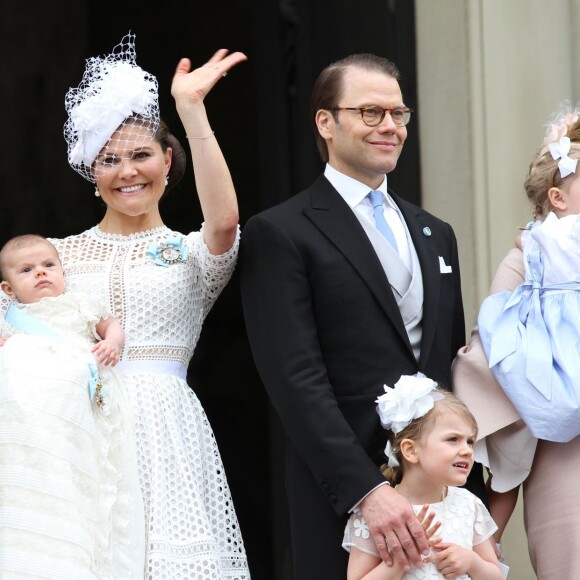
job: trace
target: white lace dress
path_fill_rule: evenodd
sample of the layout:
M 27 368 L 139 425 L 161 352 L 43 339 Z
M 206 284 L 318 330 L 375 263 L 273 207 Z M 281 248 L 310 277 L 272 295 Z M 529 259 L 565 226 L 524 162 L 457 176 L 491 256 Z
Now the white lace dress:
M 105 403 L 101 409 L 89 397 L 89 380 L 97 365 L 91 349 L 95 341 L 95 324 L 107 314 L 97 299 L 85 293 L 74 292 L 17 307 L 42 325 L 41 333 L 25 334 L 0 319 L 0 334 L 11 336 L 0 350 L 0 575 L 1 579 L 108 580 L 143 577 L 144 546 L 143 513 L 129 404 L 124 399 L 118 375 L 109 368 L 99 367 Z
M 442 526 L 436 535 L 443 537 L 443 541 L 456 544 L 470 549 L 474 546 L 482 543 L 490 538 L 497 528 L 487 509 L 479 499 L 467 490 L 449 486 L 447 495 L 442 502 L 430 504 L 430 510 L 436 514 L 435 521 L 442 521 Z M 342 546 L 348 551 L 354 546 L 364 552 L 375 556 L 380 557 L 366 521 L 360 513 L 353 513 L 347 523 Z M 444 578 L 433 563 L 427 563 L 415 568 L 403 575 L 402 580 L 421 580 L 429 578 L 438 579 Z M 456 576 L 456 580 L 469 580 L 469 575 Z M 417 515 L 422 507 L 413 505 L 413 509 Z
M 57 248 L 66 273 L 67 288 L 89 289 L 107 301 L 114 317 L 121 322 L 126 334 L 126 342 L 119 367 L 128 396 L 133 405 L 137 453 L 146 519 L 146 562 L 145 577 L 149 579 L 246 580 L 250 578 L 243 542 L 221 459 L 211 427 L 198 399 L 186 382 L 186 371 L 201 331 L 204 319 L 233 272 L 237 256 L 238 240 L 230 251 L 220 256 L 211 255 L 203 240 L 203 230 L 184 236 L 165 227 L 127 236 L 103 233 L 97 226 L 83 233 L 60 240 L 51 240 Z

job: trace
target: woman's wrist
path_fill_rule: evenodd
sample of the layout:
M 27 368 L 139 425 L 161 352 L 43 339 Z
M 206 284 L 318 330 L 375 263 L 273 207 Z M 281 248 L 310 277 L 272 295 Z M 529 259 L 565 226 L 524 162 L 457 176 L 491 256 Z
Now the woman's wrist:
M 205 107 L 203 99 L 193 99 L 189 97 L 181 97 L 175 100 L 176 109 L 180 117 L 194 117 L 198 116 L 202 118 L 206 117 Z

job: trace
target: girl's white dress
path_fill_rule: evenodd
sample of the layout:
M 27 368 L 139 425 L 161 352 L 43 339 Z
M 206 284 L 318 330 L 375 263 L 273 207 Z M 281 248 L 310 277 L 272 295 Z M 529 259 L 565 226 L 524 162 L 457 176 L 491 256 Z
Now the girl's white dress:
M 186 382 L 187 367 L 201 332 L 203 321 L 234 270 L 237 254 L 238 240 L 229 252 L 220 256 L 211 255 L 203 240 L 203 230 L 184 236 L 165 227 L 126 236 L 103 233 L 97 226 L 83 233 L 60 240 L 51 240 L 57 248 L 66 273 L 67 288 L 87 289 L 104 299 L 125 330 L 126 342 L 118 368 L 133 408 L 138 463 L 146 517 L 146 578 L 176 580 L 245 580 L 250 578 L 241 534 L 223 466 L 212 430 L 198 399 Z
M 475 546 L 488 540 L 498 528 L 483 503 L 478 498 L 464 488 L 448 487 L 447 495 L 442 502 L 430 504 L 430 510 L 436 514 L 435 521 L 442 521 L 442 526 L 437 535 L 441 536 L 444 542 L 453 543 L 471 549 Z M 353 513 L 347 523 L 342 546 L 349 552 L 353 546 L 366 553 L 380 557 L 366 521 L 360 513 Z M 427 563 L 415 568 L 403 575 L 402 580 L 421 580 L 429 578 L 444 578 L 433 563 Z M 469 580 L 469 575 L 456 576 L 457 580 Z M 414 510 L 417 515 L 423 507 L 413 505 Z
M 1 334 L 11 336 L 0 350 L 0 579 L 50 578 L 56 580 L 116 580 L 122 578 L 142 578 L 144 557 L 143 508 L 139 486 L 129 406 L 124 400 L 118 377 L 111 369 L 97 366 L 91 349 L 96 341 L 95 326 L 107 313 L 97 298 L 84 293 L 66 293 L 60 296 L 17 307 L 52 331 L 44 334 L 24 334 L 5 322 L 1 324 Z M 99 373 L 105 394 L 105 406 L 101 408 L 91 401 L 89 394 L 91 368 Z

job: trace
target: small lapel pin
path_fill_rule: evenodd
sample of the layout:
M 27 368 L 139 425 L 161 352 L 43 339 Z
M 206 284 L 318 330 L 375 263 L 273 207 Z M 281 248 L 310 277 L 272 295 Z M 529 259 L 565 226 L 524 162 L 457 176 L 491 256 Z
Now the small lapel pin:
M 423 230 L 422 229 L 424 235 L 428 237 L 431 236 L 431 231 L 429 227 L 424 227 Z

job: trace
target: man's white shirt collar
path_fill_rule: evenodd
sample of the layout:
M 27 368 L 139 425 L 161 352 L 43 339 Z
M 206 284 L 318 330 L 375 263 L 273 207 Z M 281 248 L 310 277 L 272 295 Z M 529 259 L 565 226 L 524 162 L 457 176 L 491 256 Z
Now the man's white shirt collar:
M 350 207 L 354 208 L 362 202 L 371 190 L 369 186 L 336 170 L 327 163 L 325 168 L 324 175 L 339 193 Z M 385 174 L 384 180 L 378 188 L 383 194 L 388 204 L 394 208 L 396 207 L 390 196 L 387 192 L 387 178 Z
M 371 202 L 368 196 L 370 187 L 338 171 L 327 164 L 325 170 L 324 175 L 335 188 L 357 217 L 361 218 L 363 227 L 370 237 L 369 228 L 377 231 Z M 404 219 L 398 207 L 391 196 L 387 192 L 387 175 L 377 189 L 383 192 L 385 212 L 385 218 L 393 231 L 399 250 L 399 256 L 409 271 L 412 272 L 412 260 L 407 237 L 407 231 Z

